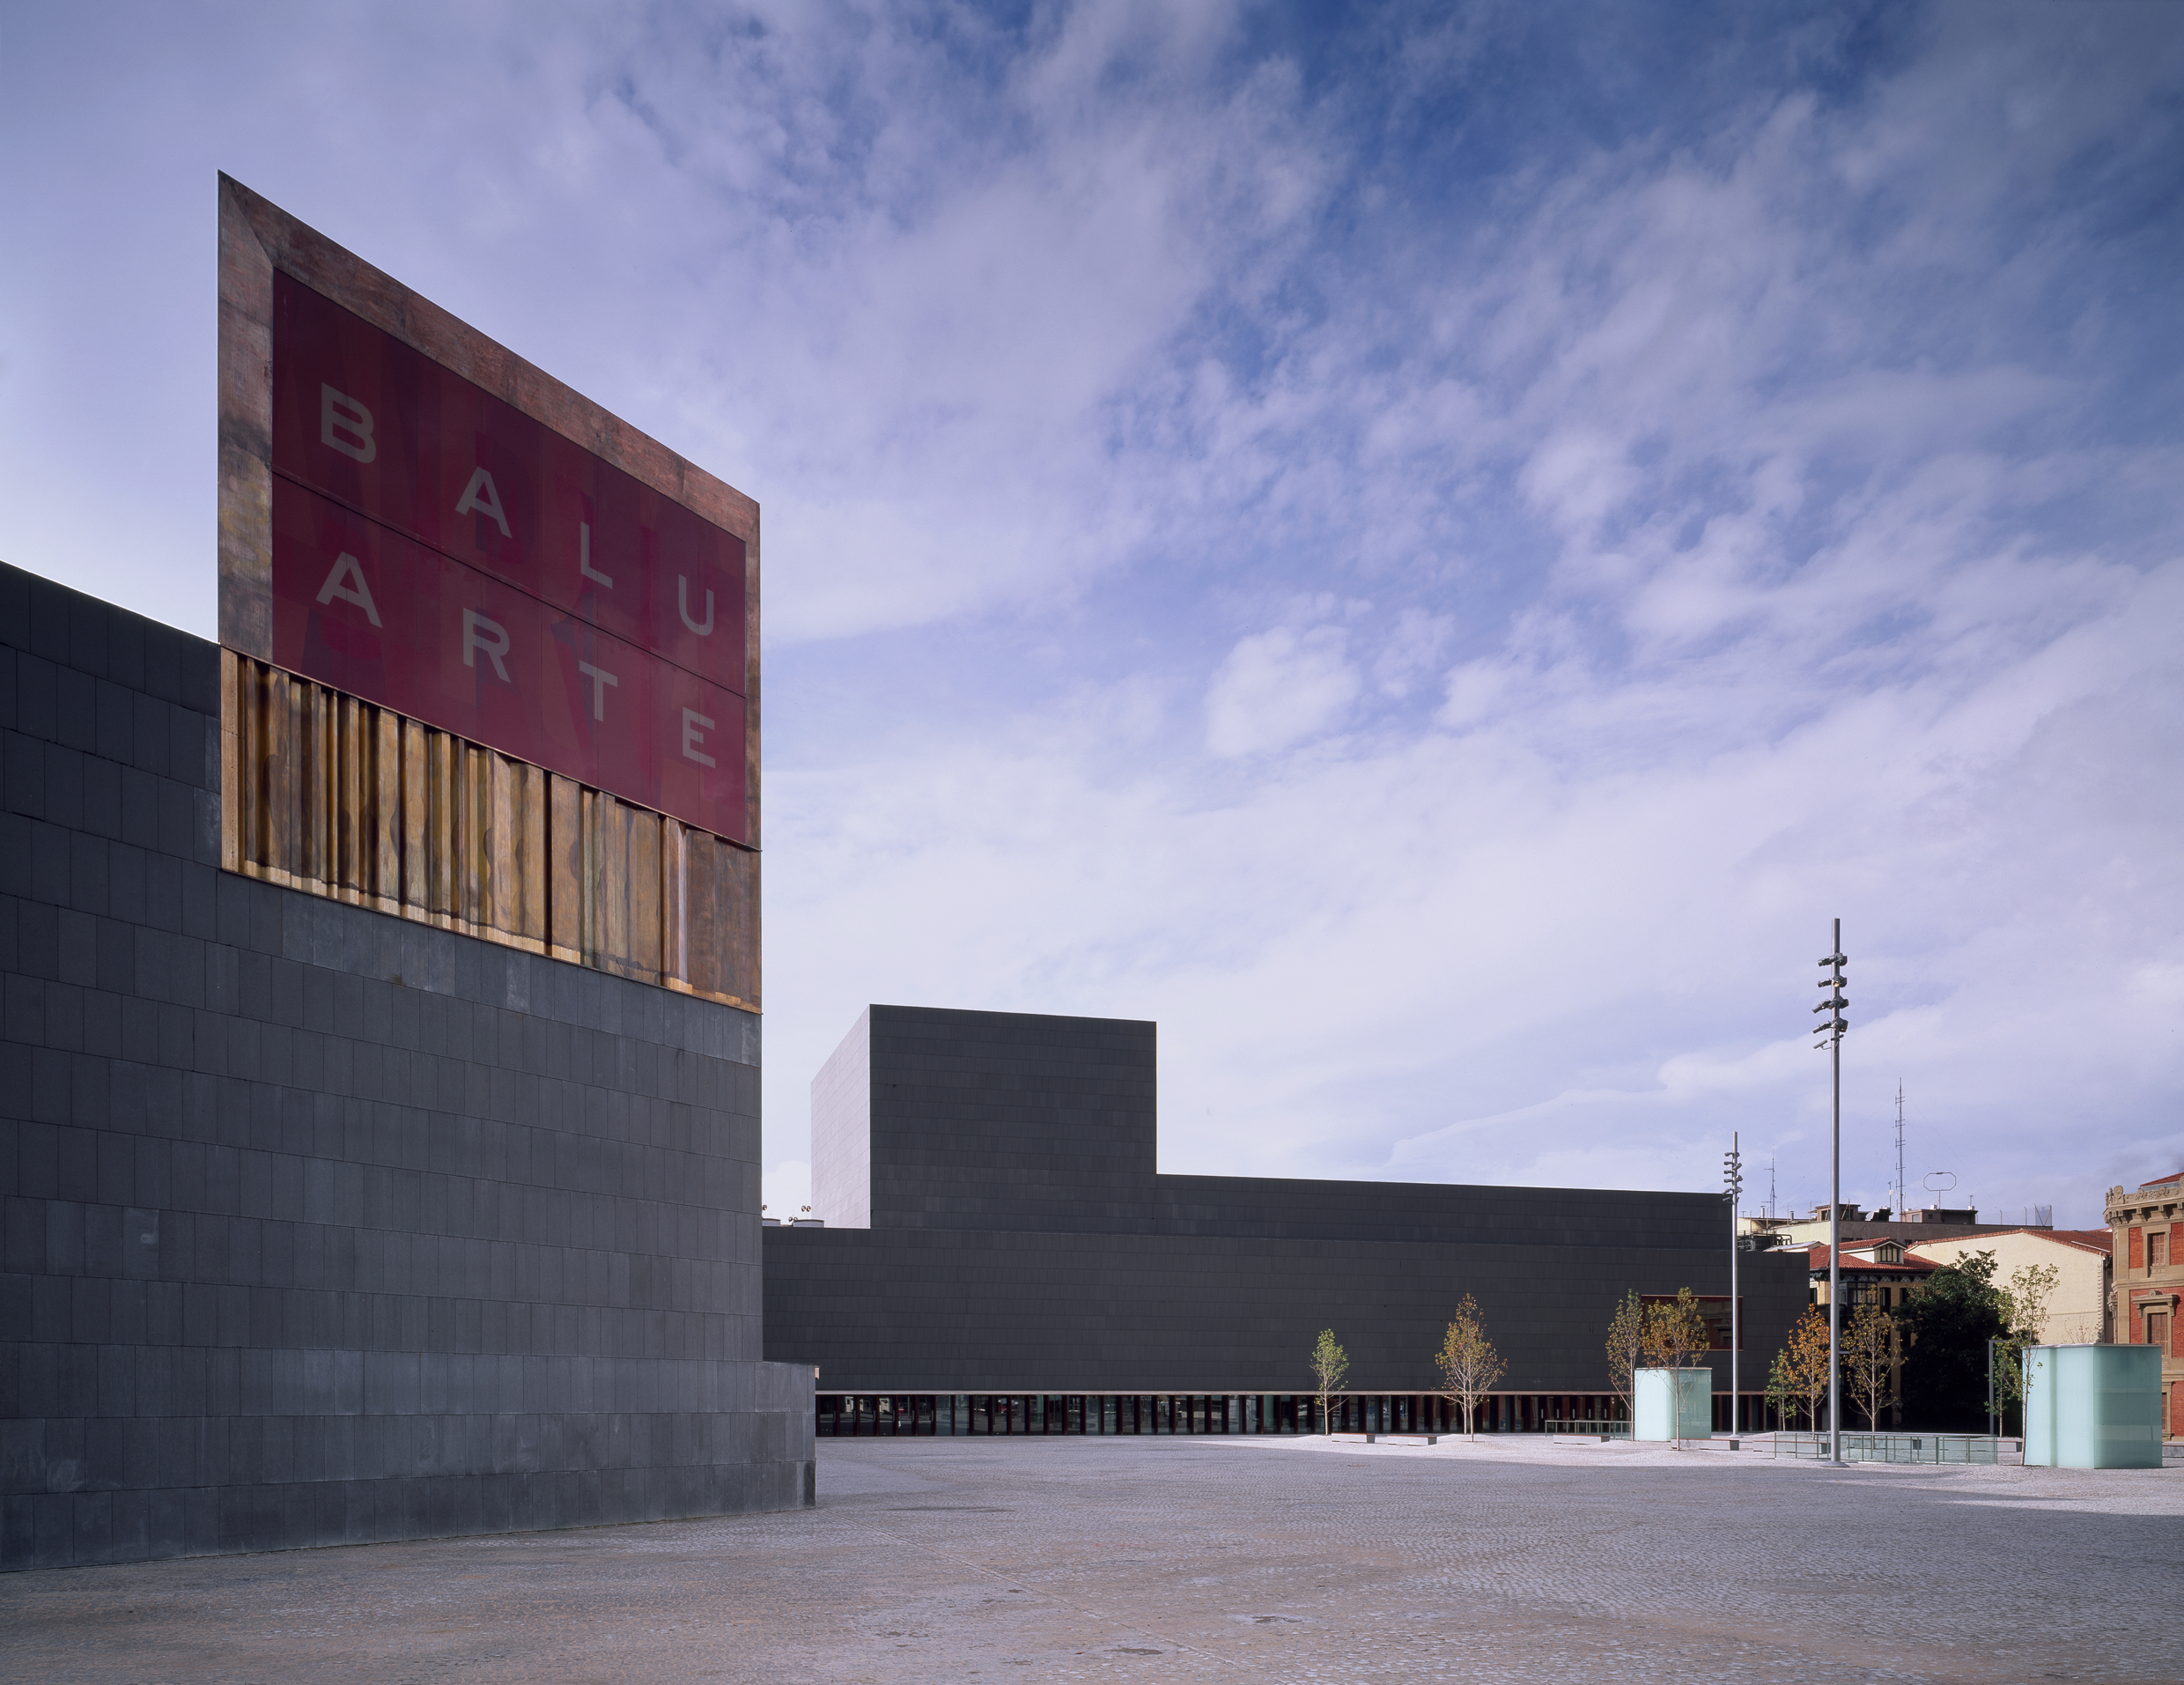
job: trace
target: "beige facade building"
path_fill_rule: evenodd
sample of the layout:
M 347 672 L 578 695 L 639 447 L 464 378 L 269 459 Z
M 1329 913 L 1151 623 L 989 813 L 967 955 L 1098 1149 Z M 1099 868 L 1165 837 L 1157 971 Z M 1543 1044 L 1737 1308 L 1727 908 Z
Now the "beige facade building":
M 2099 1343 L 2107 1340 L 2112 1238 L 2106 1230 L 2082 1230 L 2020 1229 L 1911 1243 L 1911 1254 L 1936 1264 L 1952 1264 L 1981 1250 L 1995 1254 L 1995 1284 L 2006 1288 L 2018 1269 L 2049 1265 L 2058 1271 L 2059 1279 L 2040 1331 L 2040 1343 L 2059 1345 Z
M 2184 1171 L 2126 1191 L 2121 1186 L 2109 1189 L 2105 1206 L 2111 1232 L 2113 1284 L 2110 1301 L 2112 1335 L 2118 1342 L 2156 1345 L 2163 1350 L 2162 1379 L 2166 1436 L 2184 1438 L 2184 1327 L 2180 1327 L 2179 1300 L 2184 1294 Z

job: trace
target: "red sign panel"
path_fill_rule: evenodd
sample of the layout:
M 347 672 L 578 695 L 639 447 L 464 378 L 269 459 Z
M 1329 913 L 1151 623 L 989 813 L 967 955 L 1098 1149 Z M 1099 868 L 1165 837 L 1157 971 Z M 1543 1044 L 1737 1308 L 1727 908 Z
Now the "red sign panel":
M 743 542 L 278 271 L 274 275 L 273 661 L 297 672 L 738 841 L 745 839 L 745 558 Z

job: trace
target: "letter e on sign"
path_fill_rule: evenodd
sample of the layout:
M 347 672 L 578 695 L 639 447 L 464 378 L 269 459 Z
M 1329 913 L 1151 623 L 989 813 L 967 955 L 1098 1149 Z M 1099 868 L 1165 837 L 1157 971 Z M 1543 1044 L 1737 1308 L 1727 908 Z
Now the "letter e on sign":
M 682 754 L 688 758 L 710 769 L 717 765 L 714 758 L 703 751 L 704 732 L 714 728 L 716 721 L 684 707 L 682 711 Z

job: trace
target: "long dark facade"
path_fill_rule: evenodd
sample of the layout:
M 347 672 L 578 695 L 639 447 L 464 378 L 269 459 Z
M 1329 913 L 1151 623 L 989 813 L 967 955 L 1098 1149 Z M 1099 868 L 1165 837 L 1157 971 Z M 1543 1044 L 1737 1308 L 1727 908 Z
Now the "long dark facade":
M 1597 1415 L 1606 1406 L 1606 1325 L 1626 1292 L 1727 1296 L 1731 1223 L 1723 1199 L 1709 1194 L 1168 1175 L 1156 1171 L 1155 1025 L 1146 1023 L 874 1005 L 814 1083 L 814 1208 L 827 1225 L 764 1230 L 767 1356 L 819 1366 L 821 1431 L 1295 1431 L 1316 1332 L 1332 1327 L 1351 1356 L 1352 1425 L 1415 1426 L 1435 1415 L 1433 1355 L 1460 1297 L 1473 1295 L 1509 1366 L 1488 1421 L 1514 1427 Z M 1769 1360 L 1808 1296 L 1799 1263 L 1748 1254 L 1742 1260 L 1744 1419 L 1751 1420 Z M 1725 1348 L 1711 1357 L 1725 1426 L 1730 1369 Z
M 812 1373 L 761 1361 L 758 1017 L 745 1010 L 220 870 L 218 647 L 12 569 L 0 568 L 0 1563 L 18 1568 L 794 1507 L 811 1501 Z

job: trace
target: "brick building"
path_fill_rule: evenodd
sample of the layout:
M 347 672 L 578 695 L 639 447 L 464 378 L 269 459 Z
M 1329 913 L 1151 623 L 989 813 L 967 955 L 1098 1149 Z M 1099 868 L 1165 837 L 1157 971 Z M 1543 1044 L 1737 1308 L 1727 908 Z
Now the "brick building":
M 2161 1376 L 2165 1437 L 2184 1437 L 2184 1328 L 2179 1328 L 2178 1301 L 2184 1290 L 2184 1171 L 2126 1190 L 2121 1186 L 2109 1189 L 2105 1206 L 2113 1243 L 2114 1279 L 2111 1323 L 2119 1343 L 2155 1345 L 2164 1351 Z

